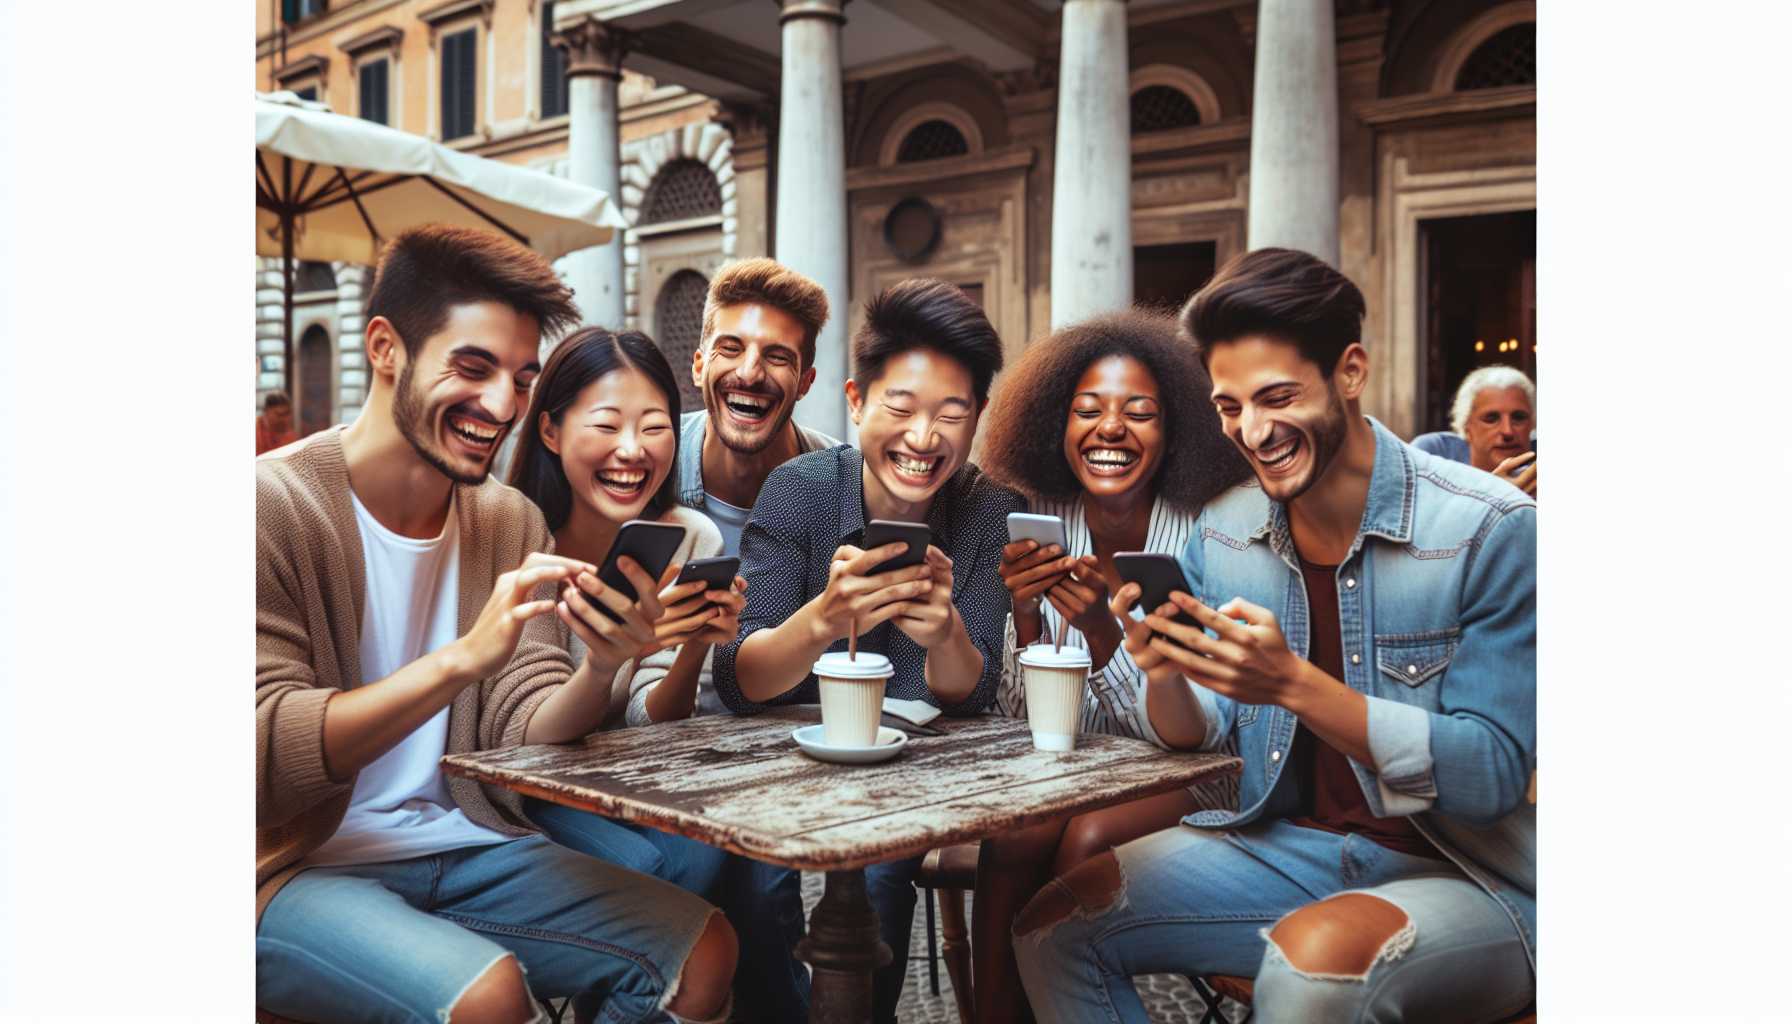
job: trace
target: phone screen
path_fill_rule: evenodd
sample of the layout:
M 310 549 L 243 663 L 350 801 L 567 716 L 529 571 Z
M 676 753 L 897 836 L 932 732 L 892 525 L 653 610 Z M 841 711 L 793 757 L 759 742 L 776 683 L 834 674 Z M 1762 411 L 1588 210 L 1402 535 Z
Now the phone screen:
M 622 525 L 598 574 L 598 578 L 606 587 L 616 590 L 633 601 L 640 596 L 617 565 L 618 558 L 626 555 L 635 560 L 650 577 L 657 579 L 664 572 L 685 536 L 684 526 L 640 520 L 631 520 Z M 614 621 L 621 621 L 616 614 L 587 594 L 587 602 Z
M 1136 607 L 1144 614 L 1151 613 L 1169 600 L 1169 594 L 1173 591 L 1189 592 L 1188 583 L 1175 557 L 1165 554 L 1138 552 L 1121 552 L 1114 555 L 1115 569 L 1125 581 L 1139 583 L 1142 593 Z M 1179 609 L 1174 617 L 1178 621 L 1191 625 L 1197 624 L 1188 613 Z
M 927 547 L 931 542 L 931 531 L 925 524 L 882 520 L 873 520 L 865 528 L 862 548 L 869 550 L 899 541 L 907 542 L 907 550 L 868 570 L 867 575 L 874 575 L 920 564 L 925 560 Z
M 702 580 L 710 590 L 727 590 L 731 588 L 740 563 L 739 557 L 722 556 L 695 560 L 686 564 L 675 581 L 677 585 Z

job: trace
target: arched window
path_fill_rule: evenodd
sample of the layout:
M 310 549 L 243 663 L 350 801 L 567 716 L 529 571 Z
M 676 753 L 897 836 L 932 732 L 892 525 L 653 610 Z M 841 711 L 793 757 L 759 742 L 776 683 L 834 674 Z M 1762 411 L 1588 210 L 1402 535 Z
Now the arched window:
M 715 177 L 707 165 L 695 159 L 680 158 L 666 164 L 654 175 L 643 200 L 640 224 L 654 224 L 720 214 L 722 207 L 720 189 Z
M 1536 22 L 1524 22 L 1501 30 L 1479 45 L 1464 63 L 1455 80 L 1454 88 L 1459 91 L 1536 84 Z
M 331 425 L 333 408 L 332 393 L 332 346 L 328 334 L 323 327 L 313 324 L 302 334 L 296 355 L 298 367 L 296 408 L 297 432 L 304 437 Z
M 910 163 L 963 155 L 970 151 L 968 142 L 959 128 L 943 120 L 936 119 L 926 121 L 918 125 L 907 134 L 900 145 L 896 158 L 896 163 Z
M 1187 94 L 1171 86 L 1154 84 L 1139 89 L 1131 94 L 1130 103 L 1131 130 L 1134 135 L 1196 126 L 1201 123 L 1200 113 L 1195 103 Z
M 295 293 L 336 291 L 337 285 L 331 265 L 326 262 L 305 260 L 300 262 L 295 273 Z
M 702 395 L 692 383 L 689 369 L 701 339 L 702 319 L 709 283 L 700 273 L 686 269 L 673 274 L 661 289 L 655 304 L 654 330 L 656 342 L 667 359 L 679 384 L 681 405 L 685 412 L 704 408 Z

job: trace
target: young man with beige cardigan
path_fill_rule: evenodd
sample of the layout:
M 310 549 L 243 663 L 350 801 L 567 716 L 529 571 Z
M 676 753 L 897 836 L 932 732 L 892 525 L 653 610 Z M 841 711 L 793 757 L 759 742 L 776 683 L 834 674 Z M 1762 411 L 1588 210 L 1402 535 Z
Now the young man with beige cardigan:
M 303 1021 L 426 1019 L 514 1024 L 539 1018 L 534 996 L 572 996 L 580 1020 L 723 1020 L 736 959 L 735 935 L 715 908 L 673 886 L 556 846 L 532 831 L 505 794 L 441 774 L 441 754 L 577 738 L 597 727 L 608 709 L 618 650 L 589 651 L 576 668 L 555 638 L 550 613 L 566 614 L 552 588 L 575 586 L 623 616 L 630 633 L 650 639 L 659 611 L 650 579 L 628 565 L 642 600 L 633 604 L 596 582 L 594 567 L 555 555 L 540 512 L 517 492 L 487 478 L 494 453 L 520 413 L 539 365 L 539 336 L 576 320 L 569 293 L 540 256 L 490 233 L 432 226 L 400 235 L 383 254 L 368 301 L 365 341 L 371 395 L 357 421 L 266 454 L 257 460 L 257 999 L 262 1008 Z

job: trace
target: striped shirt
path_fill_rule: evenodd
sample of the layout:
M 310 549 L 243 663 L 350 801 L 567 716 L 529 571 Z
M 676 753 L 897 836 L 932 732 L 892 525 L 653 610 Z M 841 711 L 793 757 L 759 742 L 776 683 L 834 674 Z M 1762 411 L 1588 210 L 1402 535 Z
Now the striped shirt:
M 1116 648 L 1107 665 L 1091 673 L 1079 724 L 1080 732 L 1114 735 L 1146 740 L 1139 718 L 1146 713 L 1143 703 L 1144 676 L 1123 646 Z M 1142 550 L 1180 558 L 1190 539 L 1199 510 L 1186 510 L 1159 497 L 1154 500 Z M 1026 717 L 1025 691 L 1017 659 L 1020 650 L 1011 613 L 1006 622 L 1003 662 L 996 697 L 996 713 L 1018 718 Z M 1096 553 L 1087 525 L 1081 497 L 1068 502 L 1046 501 L 1034 503 L 1033 513 L 1058 516 L 1064 522 L 1069 556 L 1080 557 Z M 1204 807 L 1233 807 L 1236 802 L 1236 781 L 1224 779 L 1189 787 Z M 1062 617 L 1049 600 L 1041 600 L 1042 640 L 1049 642 L 1063 625 Z M 1073 627 L 1066 631 L 1065 645 L 1086 650 L 1089 645 L 1081 632 Z

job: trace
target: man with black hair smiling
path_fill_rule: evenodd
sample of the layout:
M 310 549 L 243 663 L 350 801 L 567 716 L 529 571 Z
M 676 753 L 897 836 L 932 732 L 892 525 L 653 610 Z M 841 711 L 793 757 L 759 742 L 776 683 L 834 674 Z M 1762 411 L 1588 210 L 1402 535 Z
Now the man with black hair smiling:
M 854 342 L 855 377 L 844 385 L 851 417 L 859 429 L 860 448 L 842 445 L 794 458 L 766 478 L 741 541 L 742 573 L 749 585 L 739 638 L 715 652 L 714 682 L 722 701 L 736 713 L 819 700 L 812 665 L 824 651 L 847 649 L 847 635 L 856 621 L 862 650 L 887 655 L 895 671 L 885 690 L 893 698 L 924 700 L 955 716 L 981 713 L 994 702 L 1009 598 L 997 572 L 1006 538 L 1006 515 L 1025 507 L 1019 495 L 990 481 L 967 458 L 1002 355 L 1001 342 L 984 314 L 959 288 L 937 280 L 908 280 L 872 298 Z M 866 871 L 869 893 L 894 960 L 875 975 L 874 1021 L 892 1021 L 904 974 L 915 894 L 911 883 L 917 860 L 873 866 Z M 863 529 L 872 518 L 927 523 L 933 535 L 924 564 L 867 576 L 867 571 L 904 550 L 901 543 L 863 550 Z
M 1532 1000 L 1535 935 L 1535 808 L 1524 795 L 1535 761 L 1535 503 L 1506 481 L 1414 450 L 1359 410 L 1370 362 L 1360 336 L 1365 300 L 1349 279 L 1307 253 L 1265 248 L 1232 260 L 1191 300 L 1182 317 L 1210 373 L 1221 426 L 1257 476 L 1204 506 L 1181 560 L 1188 590 L 1126 625 L 1125 649 L 1144 673 L 1141 725 L 1164 748 L 1212 750 L 1231 740 L 1244 761 L 1238 810 L 1206 810 L 1080 865 L 1046 886 L 1016 920 L 1014 945 L 1028 996 L 1041 1021 L 1146 1021 L 1131 976 L 1159 972 L 1255 976 L 1259 1022 L 1444 1020 L 1487 1023 L 1511 1016 Z M 1140 591 L 1130 582 L 1114 595 L 1111 611 L 1125 617 Z

